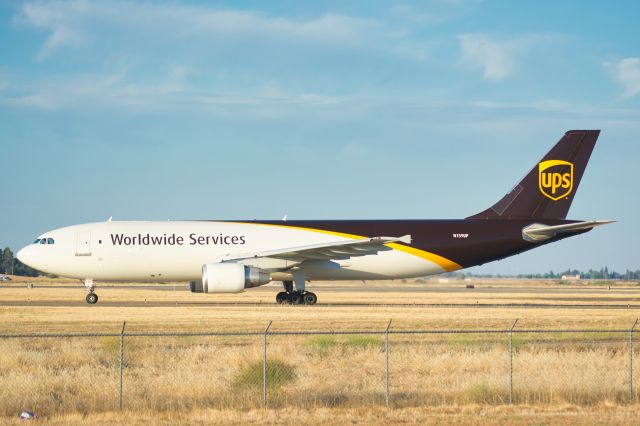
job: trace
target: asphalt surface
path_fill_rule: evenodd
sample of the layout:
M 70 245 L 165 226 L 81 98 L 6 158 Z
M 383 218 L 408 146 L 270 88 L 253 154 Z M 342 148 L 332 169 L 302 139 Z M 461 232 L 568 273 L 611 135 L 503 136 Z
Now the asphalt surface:
M 571 288 L 538 286 L 532 287 L 488 287 L 484 286 L 470 289 L 460 286 L 432 287 L 420 286 L 356 286 L 324 285 L 315 287 L 311 285 L 309 289 L 319 294 L 319 301 L 313 308 L 328 308 L 343 307 L 347 308 L 366 307 L 443 308 L 486 308 L 573 309 L 619 309 L 640 310 L 640 289 L 622 288 L 609 290 L 603 287 L 593 288 Z M 531 302 L 511 303 L 507 301 L 496 303 L 415 303 L 408 302 L 392 303 L 373 303 L 357 301 L 362 294 L 395 292 L 443 294 L 454 293 L 482 294 L 546 295 L 545 301 L 536 300 Z M 244 301 L 240 295 L 238 301 L 226 302 L 209 300 L 185 301 L 108 301 L 108 289 L 125 289 L 135 291 L 165 291 L 188 292 L 188 287 L 184 285 L 119 285 L 113 286 L 108 284 L 96 287 L 96 292 L 100 295 L 100 288 L 107 290 L 107 294 L 102 293 L 102 297 L 96 307 L 155 307 L 200 306 L 217 307 L 278 306 L 273 302 L 264 302 Z M 50 307 L 73 306 L 87 306 L 83 296 L 75 300 L 38 300 L 2 301 L 0 291 L 0 306 L 35 306 Z M 322 292 L 354 294 L 354 297 L 346 297 L 344 302 L 334 302 L 326 303 L 322 301 Z M 279 287 L 272 285 L 249 290 L 252 292 L 273 293 L 274 297 Z M 73 289 L 73 286 L 54 286 L 46 285 L 33 288 L 64 289 Z M 301 304 L 300 308 L 310 308 Z M 291 307 L 286 305 L 282 308 Z
M 469 304 L 438 304 L 418 303 L 414 304 L 406 303 L 326 303 L 319 302 L 312 307 L 301 305 L 295 306 L 302 308 L 330 308 L 343 307 L 347 308 L 366 307 L 393 307 L 416 308 L 511 308 L 546 309 L 620 309 L 640 311 L 640 303 L 628 304 L 583 304 L 531 303 L 516 304 L 508 303 L 491 304 L 487 303 Z M 278 306 L 275 302 L 271 303 L 245 302 L 173 302 L 169 301 L 135 302 L 109 302 L 101 299 L 95 307 L 155 307 L 196 306 L 219 307 L 245 307 L 250 306 L 255 307 L 259 306 L 263 307 Z M 55 307 L 88 306 L 83 298 L 76 301 L 16 301 L 0 302 L 0 306 L 19 306 Z M 282 309 L 295 307 L 282 305 Z

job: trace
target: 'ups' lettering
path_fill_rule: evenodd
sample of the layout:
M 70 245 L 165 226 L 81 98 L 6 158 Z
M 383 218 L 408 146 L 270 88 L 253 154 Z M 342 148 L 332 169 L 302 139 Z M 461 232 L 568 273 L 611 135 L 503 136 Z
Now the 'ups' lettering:
M 568 196 L 571 193 L 573 185 L 573 164 L 567 161 L 561 160 L 547 160 L 539 163 L 539 188 L 542 194 L 548 198 L 555 201 Z
M 558 188 L 569 188 L 571 183 L 571 177 L 570 173 L 566 173 L 562 174 L 558 173 L 542 173 L 541 178 L 541 183 L 544 188 L 550 188 L 552 194 L 556 194 Z

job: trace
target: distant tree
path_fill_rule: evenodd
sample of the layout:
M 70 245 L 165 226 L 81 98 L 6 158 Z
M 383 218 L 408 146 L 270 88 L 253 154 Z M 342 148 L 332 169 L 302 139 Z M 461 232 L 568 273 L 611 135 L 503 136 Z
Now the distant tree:
M 619 280 L 623 279 L 628 280 L 640 280 L 640 270 L 633 271 L 627 269 L 625 273 L 620 273 L 613 270 L 609 271 L 607 267 L 602 267 L 599 271 L 592 268 L 585 272 L 570 268 L 563 272 L 555 273 L 552 270 L 544 273 L 526 274 L 519 274 L 515 276 L 518 278 L 541 279 L 559 279 L 563 275 L 579 276 L 584 279 L 590 279 L 595 280 L 606 279 Z M 465 272 L 464 274 L 452 275 L 450 276 L 463 277 L 477 277 L 481 278 L 504 277 L 508 277 L 513 275 L 491 274 L 476 274 Z
M 9 247 L 5 247 L 2 254 L 2 258 L 0 263 L 2 264 L 3 273 L 12 273 L 13 271 L 13 254 L 10 248 Z

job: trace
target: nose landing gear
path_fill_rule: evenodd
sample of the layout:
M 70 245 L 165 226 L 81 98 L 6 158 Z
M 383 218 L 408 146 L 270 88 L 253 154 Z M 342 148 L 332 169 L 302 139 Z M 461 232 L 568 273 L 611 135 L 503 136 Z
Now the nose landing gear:
M 98 295 L 92 292 L 91 292 L 87 294 L 86 298 L 86 302 L 89 304 L 96 304 L 98 300 Z
M 98 301 L 98 296 L 94 291 L 95 286 L 92 279 L 84 279 L 83 282 L 85 286 L 88 290 L 88 293 L 86 297 L 86 302 L 89 304 L 96 304 Z

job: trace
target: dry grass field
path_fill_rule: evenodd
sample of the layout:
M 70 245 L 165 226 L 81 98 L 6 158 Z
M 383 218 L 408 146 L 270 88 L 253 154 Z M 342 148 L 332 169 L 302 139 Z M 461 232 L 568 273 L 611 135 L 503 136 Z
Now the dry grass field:
M 635 423 L 639 405 L 628 403 L 628 350 L 625 333 L 566 333 L 562 334 L 524 333 L 514 335 L 514 406 L 508 406 L 508 342 L 506 334 L 390 334 L 389 369 L 390 408 L 385 407 L 384 368 L 385 356 L 383 335 L 272 335 L 268 337 L 268 409 L 262 408 L 262 336 L 125 337 L 124 413 L 117 412 L 119 337 L 0 339 L 0 422 L 13 423 L 22 409 L 34 410 L 53 424 L 98 423 L 204 423 L 300 423 L 302 413 L 306 423 L 459 423 L 534 424 Z M 552 282 L 477 280 L 474 289 L 465 289 L 465 282 L 420 282 L 312 284 L 320 300 L 317 306 L 277 306 L 272 303 L 277 287 L 271 284 L 239 295 L 190 294 L 183 285 L 98 286 L 101 301 L 95 307 L 84 304 L 84 290 L 77 282 L 39 279 L 29 289 L 22 280 L 0 287 L 0 333 L 118 332 L 126 320 L 128 333 L 143 332 L 261 331 L 272 320 L 271 331 L 383 331 L 392 318 L 392 330 L 505 329 L 518 317 L 518 329 L 627 329 L 640 314 L 640 288 L 635 283 L 569 286 Z M 634 372 L 634 401 L 640 400 L 639 367 Z M 637 343 L 634 355 L 638 358 L 640 347 Z
M 315 425 L 366 425 L 389 424 L 412 425 L 449 424 L 472 425 L 508 425 L 512 426 L 533 425 L 568 425 L 572 426 L 593 425 L 637 425 L 639 405 L 620 406 L 609 404 L 603 404 L 598 406 L 588 407 L 570 405 L 542 406 L 498 406 L 476 405 L 436 407 L 417 407 L 398 409 L 390 409 L 379 407 L 366 407 L 346 409 L 336 408 L 319 408 L 311 410 L 304 407 L 277 409 L 232 410 L 228 409 L 201 409 L 185 412 L 127 411 L 122 413 L 110 412 L 91 414 L 68 414 L 41 418 L 36 424 L 44 423 L 52 425 L 107 425 L 118 424 L 135 425 L 206 425 L 298 425 L 302 424 Z M 0 418 L 0 424 L 25 424 L 15 418 Z

